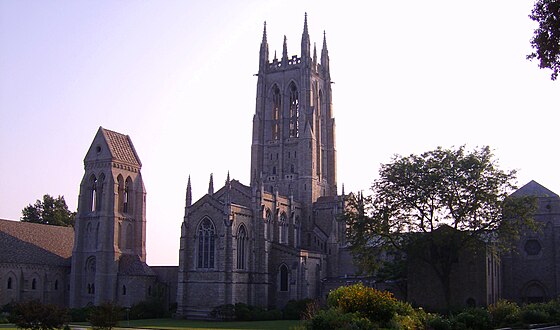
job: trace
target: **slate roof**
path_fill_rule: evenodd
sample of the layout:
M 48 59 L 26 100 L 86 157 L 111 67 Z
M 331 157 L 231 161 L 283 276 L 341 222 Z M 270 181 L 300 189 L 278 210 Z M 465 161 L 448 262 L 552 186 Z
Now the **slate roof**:
M 70 266 L 70 262 L 74 240 L 74 229 L 71 227 L 65 227 L 30 223 L 0 219 L 0 263 L 9 263 L 30 264 L 60 266 Z
M 138 166 L 141 166 L 141 163 L 129 136 L 116 132 L 107 129 L 101 128 L 106 140 L 112 155 L 114 159 Z
M 141 261 L 137 255 L 129 255 L 125 254 L 120 256 L 119 263 L 119 275 L 140 276 L 156 276 L 156 273 L 145 263 Z
M 511 194 L 511 196 L 516 197 L 528 196 L 543 197 L 554 197 L 559 198 L 559 196 L 555 193 L 533 180 L 528 183 Z

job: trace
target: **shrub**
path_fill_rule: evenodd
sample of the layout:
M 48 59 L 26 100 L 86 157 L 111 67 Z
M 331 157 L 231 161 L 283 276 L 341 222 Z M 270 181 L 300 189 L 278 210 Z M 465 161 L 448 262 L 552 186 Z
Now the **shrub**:
M 15 324 L 19 328 L 38 330 L 60 329 L 68 320 L 67 310 L 56 305 L 48 304 L 43 304 L 37 300 L 32 300 L 30 301 L 13 304 L 12 312 L 8 318 L 8 321 Z
M 119 306 L 110 302 L 106 302 L 98 306 L 93 307 L 89 315 L 88 320 L 92 326 L 93 329 L 105 330 L 109 330 L 113 328 L 119 321 L 122 310 Z
M 338 329 L 367 330 L 376 328 L 372 322 L 369 319 L 362 316 L 358 313 L 343 313 L 340 309 L 331 307 L 330 309 L 320 311 L 311 319 L 307 321 L 307 328 L 315 330 L 325 330 Z
M 526 324 L 547 323 L 551 319 L 546 309 L 544 304 L 529 304 L 522 307 L 520 315 L 522 322 Z
M 164 302 L 158 299 L 151 299 L 151 300 L 139 302 L 131 307 L 129 313 L 129 319 L 141 319 L 158 318 L 162 318 L 166 316 L 167 312 Z
M 301 300 L 292 300 L 288 301 L 288 302 L 284 308 L 283 313 L 283 319 L 294 320 L 301 320 L 304 316 L 305 312 L 307 311 L 308 305 L 314 303 L 314 299 L 303 299 Z
M 500 300 L 494 304 L 489 306 L 488 309 L 491 319 L 493 327 L 502 327 L 516 325 L 520 324 L 520 309 L 518 305 L 512 302 L 505 300 Z
M 225 305 L 220 305 L 213 308 L 214 309 L 210 312 L 209 316 L 217 320 L 227 321 L 231 321 L 235 319 L 235 306 L 231 304 L 223 304 Z
M 340 287 L 335 290 L 330 292 L 328 297 L 327 302 L 330 307 L 340 308 L 343 313 L 353 313 L 357 312 L 366 317 L 371 321 L 377 323 L 386 324 L 394 317 L 399 306 L 397 301 L 390 292 L 379 291 L 370 287 L 365 287 L 363 284 L 359 283 L 350 286 Z
M 451 330 L 453 327 L 452 321 L 437 314 L 427 314 L 427 316 L 426 323 L 429 329 L 438 330 Z
M 480 308 L 469 308 L 455 316 L 453 320 L 455 324 L 455 327 L 478 330 L 486 330 L 492 328 L 490 319 L 490 315 L 486 309 Z
M 69 310 L 70 320 L 73 322 L 87 322 L 89 315 L 91 311 L 92 307 L 84 307 L 82 308 L 72 308 Z

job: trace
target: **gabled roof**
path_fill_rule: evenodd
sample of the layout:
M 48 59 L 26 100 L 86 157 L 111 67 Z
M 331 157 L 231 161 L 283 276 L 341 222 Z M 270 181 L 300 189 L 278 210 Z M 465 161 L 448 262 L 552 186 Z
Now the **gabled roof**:
M 4 220 L 0 220 L 0 263 L 37 264 L 59 266 L 69 266 L 74 242 L 74 229 L 71 227 L 65 227 L 39 224 L 16 221 Z
M 145 263 L 140 260 L 139 256 L 135 255 L 129 255 L 125 254 L 120 257 L 119 262 L 119 275 L 138 276 L 156 276 L 155 272 Z
M 87 154 L 86 153 L 85 161 L 111 160 L 121 162 L 139 167 L 141 167 L 141 162 L 129 136 L 100 127 L 99 128 Z
M 536 181 L 532 180 L 511 194 L 512 197 L 532 196 L 539 197 L 554 197 L 559 198 L 559 196 L 555 193 L 536 182 Z

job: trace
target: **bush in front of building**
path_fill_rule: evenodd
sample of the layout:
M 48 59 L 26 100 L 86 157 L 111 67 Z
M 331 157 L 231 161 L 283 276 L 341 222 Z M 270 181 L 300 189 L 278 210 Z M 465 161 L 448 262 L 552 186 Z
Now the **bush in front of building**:
M 343 329 L 368 330 L 377 328 L 370 320 L 359 313 L 351 313 L 343 312 L 341 309 L 332 307 L 326 310 L 321 310 L 312 318 L 306 322 L 308 329 L 319 330 Z
M 12 310 L 8 317 L 8 321 L 15 324 L 18 328 L 38 330 L 49 330 L 62 328 L 69 320 L 68 314 L 66 309 L 52 304 L 44 304 L 37 300 L 28 301 L 16 303 L 12 306 Z
M 224 321 L 254 321 L 277 320 L 282 319 L 282 311 L 275 309 L 267 310 L 262 308 L 242 303 L 238 303 L 236 304 L 226 304 L 217 306 L 210 312 L 209 316 L 214 319 Z
M 488 306 L 488 311 L 490 315 L 492 322 L 493 327 L 498 328 L 505 327 L 509 327 L 513 326 L 520 325 L 521 321 L 520 314 L 520 310 L 519 306 L 515 303 L 505 300 L 500 300 L 493 305 Z
M 283 319 L 290 320 L 300 320 L 304 318 L 310 304 L 315 304 L 317 301 L 307 298 L 309 299 L 294 300 L 290 300 L 286 305 L 283 310 Z
M 170 316 L 165 304 L 162 300 L 154 298 L 146 301 L 143 301 L 133 305 L 130 309 L 127 316 L 131 319 L 149 319 L 169 317 Z
M 109 330 L 116 326 L 118 322 L 121 318 L 122 312 L 122 307 L 110 302 L 106 302 L 98 306 L 92 307 L 88 317 L 88 321 L 91 325 L 94 330 Z

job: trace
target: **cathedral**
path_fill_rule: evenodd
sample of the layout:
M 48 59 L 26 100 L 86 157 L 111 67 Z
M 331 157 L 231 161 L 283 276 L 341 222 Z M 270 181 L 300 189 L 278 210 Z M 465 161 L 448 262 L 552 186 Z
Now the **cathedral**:
M 345 208 L 344 188 L 338 195 L 335 132 L 327 41 L 324 35 L 319 57 L 316 47 L 312 48 L 305 16 L 299 56 L 289 56 L 285 38 L 281 57 L 270 60 L 265 23 L 259 53 L 255 111 L 252 124 L 250 182 L 244 184 L 228 176 L 224 185 L 216 190 L 211 176 L 207 194 L 196 201 L 192 200 L 190 177 L 186 188 L 185 209 L 180 231 L 179 266 L 151 267 L 146 264 L 146 191 L 141 173 L 142 164 L 129 136 L 100 127 L 84 159 L 84 174 L 81 184 L 75 228 L 69 228 L 0 220 L 0 307 L 10 302 L 32 299 L 72 307 L 94 306 L 109 300 L 126 307 L 155 298 L 162 299 L 170 305 L 177 303 L 177 317 L 206 318 L 214 307 L 238 302 L 265 308 L 282 308 L 288 301 L 309 298 L 324 300 L 330 289 L 359 280 L 345 241 L 345 225 L 340 216 Z M 508 254 L 497 260 L 481 258 L 466 273 L 457 274 L 455 295 L 458 305 L 487 305 L 502 297 L 518 302 L 535 302 L 557 297 L 560 292 L 560 264 L 555 241 L 560 235 L 560 197 L 533 181 L 513 194 L 538 196 L 540 206 L 534 218 L 545 225 L 542 232 L 523 234 L 519 244 L 520 254 Z M 438 306 L 433 291 L 421 283 L 431 283 L 428 275 L 412 284 L 414 276 L 409 276 L 409 296 Z M 382 289 L 382 283 L 369 283 Z M 412 270 L 415 277 L 422 273 Z
M 270 61 L 265 24 L 260 48 L 256 103 L 252 133 L 250 182 L 247 186 L 236 180 L 227 179 L 224 186 L 215 191 L 211 180 L 207 195 L 192 203 L 190 183 L 187 188 L 185 214 L 181 230 L 178 278 L 178 314 L 187 317 L 205 316 L 214 306 L 239 302 L 265 307 L 283 307 L 289 300 L 320 297 L 322 280 L 328 277 L 338 276 L 339 250 L 344 241 L 344 225 L 339 216 L 344 208 L 343 196 L 337 196 L 335 126 L 332 108 L 332 98 L 327 43 L 324 37 L 320 60 L 315 47 L 311 48 L 306 16 L 301 41 L 301 55 L 289 57 L 285 38 L 281 58 Z

